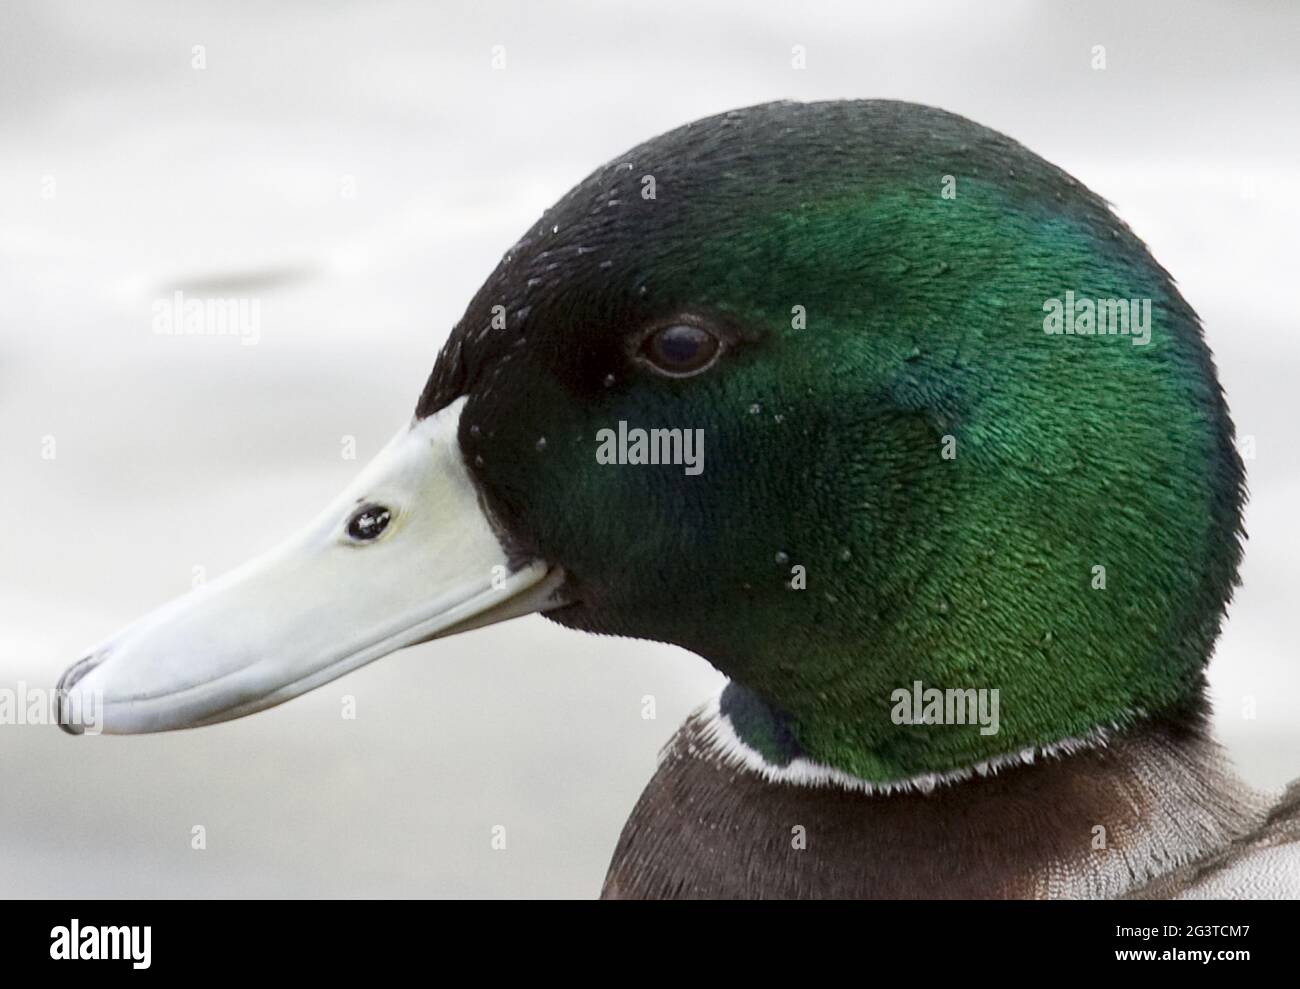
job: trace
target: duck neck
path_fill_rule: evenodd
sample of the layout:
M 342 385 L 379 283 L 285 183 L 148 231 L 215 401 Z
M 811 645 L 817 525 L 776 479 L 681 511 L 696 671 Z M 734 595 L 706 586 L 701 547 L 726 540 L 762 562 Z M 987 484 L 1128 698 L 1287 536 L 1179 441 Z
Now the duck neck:
M 778 767 L 738 737 L 732 718 L 737 707 L 719 701 L 694 715 L 677 735 L 623 835 L 607 884 L 607 895 L 966 897 L 1118 897 L 1132 892 L 1148 881 L 1221 848 L 1259 824 L 1265 813 L 1264 802 L 1237 779 L 1218 745 L 1208 735 L 1203 714 L 1146 720 L 1106 740 L 982 770 L 972 766 L 964 776 L 880 785 L 796 757 Z M 662 857 L 664 871 L 622 880 L 624 861 L 646 862 L 632 846 L 638 835 L 672 835 L 673 853 Z M 719 849 L 718 833 L 735 838 Z

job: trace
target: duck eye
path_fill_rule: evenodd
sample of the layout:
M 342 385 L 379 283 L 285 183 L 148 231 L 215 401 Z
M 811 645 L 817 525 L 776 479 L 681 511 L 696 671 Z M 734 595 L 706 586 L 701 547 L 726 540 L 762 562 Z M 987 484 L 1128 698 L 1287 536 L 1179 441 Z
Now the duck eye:
M 649 334 L 641 344 L 640 357 L 657 371 L 671 377 L 686 377 L 700 372 L 711 366 L 721 352 L 721 344 L 718 338 L 707 330 L 697 326 L 683 323 L 666 326 Z
M 386 507 L 375 504 L 367 504 L 354 514 L 349 521 L 347 527 L 347 533 L 353 540 L 366 541 L 375 539 L 385 530 L 391 520 L 392 512 Z

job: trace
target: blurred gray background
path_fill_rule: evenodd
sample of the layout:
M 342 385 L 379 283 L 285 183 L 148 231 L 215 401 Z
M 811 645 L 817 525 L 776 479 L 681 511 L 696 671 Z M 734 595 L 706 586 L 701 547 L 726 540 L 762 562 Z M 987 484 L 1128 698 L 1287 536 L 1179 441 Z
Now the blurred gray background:
M 0 687 L 50 684 L 79 651 L 192 584 L 195 566 L 214 576 L 287 534 L 323 505 L 408 417 L 443 338 L 503 251 L 554 200 L 597 165 L 650 136 L 706 114 L 777 98 L 899 97 L 945 107 L 1012 135 L 1108 198 L 1175 277 L 1205 322 L 1240 433 L 1254 438 L 1245 577 L 1212 668 L 1219 731 L 1247 778 L 1270 787 L 1300 774 L 1300 671 L 1292 628 L 1300 555 L 1300 459 L 1294 434 L 1300 351 L 1295 316 L 1300 12 L 1285 2 L 870 4 L 412 2 L 9 2 L 0 7 L 0 554 Z M 721 680 L 702 660 L 667 646 L 581 636 L 534 617 L 394 655 L 285 706 L 235 723 L 167 736 L 72 739 L 49 727 L 0 727 L 0 894 L 11 896 L 594 896 L 622 824 L 672 730 Z M 176 290 L 260 299 L 261 341 L 154 335 L 151 302 Z M 490 849 L 491 827 L 507 826 L 508 850 Z M 356 696 L 357 720 L 340 718 L 342 696 Z M 207 828 L 207 850 L 190 849 L 193 826 Z M 657 698 L 657 719 L 640 717 L 645 694 Z M 806 46 L 806 69 L 792 69 L 792 46 Z M 1093 45 L 1105 45 L 1106 69 L 1092 69 Z M 357 461 L 341 457 L 345 436 L 356 437 Z M 493 46 L 505 46 L 505 69 L 493 69 Z

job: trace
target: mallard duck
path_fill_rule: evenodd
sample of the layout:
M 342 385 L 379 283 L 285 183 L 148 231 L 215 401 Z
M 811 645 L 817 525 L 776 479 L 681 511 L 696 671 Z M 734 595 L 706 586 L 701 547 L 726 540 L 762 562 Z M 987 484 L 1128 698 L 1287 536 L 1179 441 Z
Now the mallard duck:
M 1198 319 L 1166 272 L 1096 194 L 1011 139 L 947 111 L 892 100 L 768 104 L 696 121 L 638 146 L 581 181 L 503 256 L 444 345 L 408 425 L 313 523 L 279 549 L 139 620 L 70 667 L 58 686 L 67 731 L 148 732 L 211 724 L 271 707 L 397 649 L 536 611 L 572 629 L 675 643 L 710 661 L 730 683 L 679 730 L 624 829 L 603 887 L 607 897 L 1075 897 L 1300 894 L 1300 790 L 1273 804 L 1238 781 L 1209 730 L 1204 672 L 1239 571 L 1244 476 L 1228 411 Z

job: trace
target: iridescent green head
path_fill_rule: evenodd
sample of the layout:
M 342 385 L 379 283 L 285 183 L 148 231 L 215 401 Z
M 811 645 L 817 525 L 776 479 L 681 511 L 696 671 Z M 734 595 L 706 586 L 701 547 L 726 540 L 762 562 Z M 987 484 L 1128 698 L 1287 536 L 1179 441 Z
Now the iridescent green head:
M 60 684 L 68 709 L 102 694 L 105 731 L 151 731 L 222 720 L 273 705 L 401 646 L 539 609 L 573 628 L 674 642 L 708 659 L 737 684 L 724 698 L 731 725 L 771 765 L 801 756 L 874 782 L 950 770 L 1144 718 L 1191 712 L 1238 566 L 1243 478 L 1224 401 L 1196 318 L 1161 267 L 1097 196 L 1011 140 L 949 113 L 899 102 L 769 104 L 700 121 L 637 147 L 582 181 L 503 259 L 457 325 L 406 428 L 304 534 L 261 561 L 141 620 L 73 665 Z M 933 723 L 929 692 L 960 698 L 963 724 Z
M 1229 419 L 1197 318 L 1136 237 L 1079 183 L 1010 140 L 959 117 L 916 105 L 875 101 L 768 105 L 696 122 L 635 148 L 577 185 L 501 261 L 455 328 L 408 425 L 310 526 L 275 551 L 132 624 L 79 659 L 59 681 L 60 723 L 69 730 L 155 731 L 225 720 L 274 705 L 403 646 L 537 610 L 578 629 L 674 642 L 703 656 L 732 678 L 722 711 L 751 751 L 775 767 L 803 758 L 875 782 L 962 768 L 1149 717 L 1183 717 L 1199 708 L 1204 669 L 1237 573 L 1243 480 Z
M 550 615 L 573 628 L 673 642 L 701 655 L 754 694 L 771 717 L 745 717 L 752 743 L 777 763 L 796 752 L 873 781 L 943 770 L 1192 705 L 1237 572 L 1243 478 L 1224 401 L 1198 321 L 1168 275 L 1098 196 L 1012 140 L 955 115 L 913 104 L 869 101 L 765 105 L 696 122 L 629 151 L 574 188 L 513 248 L 470 305 L 419 403 L 423 416 L 468 393 L 460 440 L 485 497 L 522 557 L 538 556 L 566 568 L 573 605 Z M 598 434 L 625 428 L 702 430 L 703 468 L 598 462 Z M 899 724 L 897 697 L 920 681 L 925 688 L 998 690 L 997 734 L 966 724 Z

